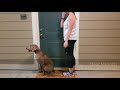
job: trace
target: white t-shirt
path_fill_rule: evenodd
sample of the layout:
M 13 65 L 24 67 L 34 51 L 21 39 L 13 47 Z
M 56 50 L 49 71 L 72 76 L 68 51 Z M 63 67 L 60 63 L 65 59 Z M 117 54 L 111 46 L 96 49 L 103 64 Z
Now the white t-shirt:
M 66 20 L 64 22 L 63 32 L 64 42 L 66 40 L 66 36 L 68 31 L 68 21 L 69 15 Z M 69 40 L 77 40 L 76 27 L 76 20 L 74 26 L 73 24 L 73 29 L 70 36 Z

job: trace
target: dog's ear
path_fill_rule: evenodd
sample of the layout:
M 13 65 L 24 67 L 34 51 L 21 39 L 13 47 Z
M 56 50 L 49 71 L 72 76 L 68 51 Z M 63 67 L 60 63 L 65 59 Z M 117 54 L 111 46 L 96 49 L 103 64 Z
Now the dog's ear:
M 33 53 L 35 50 L 35 49 L 34 45 L 30 45 L 30 49 Z
M 33 50 L 35 51 L 39 51 L 39 47 L 37 45 L 33 45 Z

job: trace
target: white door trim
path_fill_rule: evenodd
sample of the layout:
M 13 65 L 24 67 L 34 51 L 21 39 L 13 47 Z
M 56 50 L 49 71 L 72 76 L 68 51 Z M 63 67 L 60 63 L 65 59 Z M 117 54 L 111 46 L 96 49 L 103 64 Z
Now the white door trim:
M 80 12 L 75 12 L 77 19 L 76 23 L 77 33 L 77 42 L 75 44 L 74 50 L 74 54 L 76 61 L 76 71 L 77 69 L 79 58 L 79 33 L 80 27 L 79 29 L 80 21 Z
M 23 70 L 38 70 L 38 65 L 35 59 L 35 54 L 34 57 L 34 64 L 0 64 L 0 69 L 9 69 L 7 70 L 11 69 L 15 69 L 16 71 L 16 69 Z M 39 46 L 40 45 L 39 34 L 39 25 L 38 12 L 31 12 L 32 20 L 32 24 L 33 38 L 33 43 L 38 45 Z

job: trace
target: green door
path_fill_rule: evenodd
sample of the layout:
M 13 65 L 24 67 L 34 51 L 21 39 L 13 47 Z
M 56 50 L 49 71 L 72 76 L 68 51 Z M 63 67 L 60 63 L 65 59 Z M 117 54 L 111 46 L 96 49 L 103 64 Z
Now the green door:
M 55 65 L 55 67 L 64 67 L 66 66 L 65 51 L 64 53 L 63 42 L 64 42 L 63 39 L 63 31 L 60 27 L 61 12 L 39 12 L 39 25 L 41 37 L 40 38 L 40 46 L 43 51 L 51 58 L 52 58 L 53 61 Z

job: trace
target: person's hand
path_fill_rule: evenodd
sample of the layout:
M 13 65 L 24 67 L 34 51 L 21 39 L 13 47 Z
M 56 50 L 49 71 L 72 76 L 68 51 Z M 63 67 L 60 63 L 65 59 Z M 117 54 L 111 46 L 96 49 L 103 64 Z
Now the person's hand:
M 63 47 L 66 48 L 68 47 L 68 43 L 69 42 L 65 41 Z

